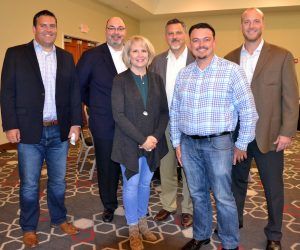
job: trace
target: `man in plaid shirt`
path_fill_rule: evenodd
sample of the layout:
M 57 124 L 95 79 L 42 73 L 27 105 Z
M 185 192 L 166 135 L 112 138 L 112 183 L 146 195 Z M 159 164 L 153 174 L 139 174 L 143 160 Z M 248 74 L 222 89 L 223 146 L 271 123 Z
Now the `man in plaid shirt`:
M 194 207 L 193 239 L 186 244 L 182 249 L 199 249 L 204 245 L 209 243 L 212 230 L 212 210 L 210 198 L 210 190 L 212 190 L 216 202 L 217 210 L 219 236 L 221 240 L 223 249 L 238 249 L 239 241 L 238 216 L 235 201 L 231 189 L 231 170 L 233 165 L 247 158 L 246 152 L 248 143 L 254 139 L 256 122 L 258 118 L 252 93 L 244 71 L 238 65 L 214 55 L 215 41 L 215 31 L 208 23 L 200 23 L 191 27 L 189 31 L 191 50 L 197 60 L 181 70 L 177 77 L 173 99 L 170 112 L 171 139 L 179 162 L 184 168 Z M 233 143 L 232 134 L 239 118 L 240 126 L 237 141 Z

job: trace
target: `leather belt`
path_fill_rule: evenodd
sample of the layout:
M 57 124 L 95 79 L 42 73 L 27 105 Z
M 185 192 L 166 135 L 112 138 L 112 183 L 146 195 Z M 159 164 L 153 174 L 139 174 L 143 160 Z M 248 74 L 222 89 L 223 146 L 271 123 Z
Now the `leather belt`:
M 50 121 L 43 121 L 43 126 L 46 127 L 57 125 L 58 125 L 58 121 L 57 120 L 54 120 Z
M 231 134 L 231 132 L 227 131 L 226 132 L 218 133 L 204 136 L 194 135 L 186 135 L 189 137 L 193 139 L 207 139 L 221 136 Z

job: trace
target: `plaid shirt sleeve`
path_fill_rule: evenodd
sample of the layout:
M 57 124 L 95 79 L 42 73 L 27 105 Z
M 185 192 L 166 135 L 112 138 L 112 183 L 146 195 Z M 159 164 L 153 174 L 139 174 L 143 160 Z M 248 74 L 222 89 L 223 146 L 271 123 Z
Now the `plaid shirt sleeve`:
M 253 95 L 245 74 L 241 67 L 234 67 L 232 73 L 232 85 L 234 100 L 234 105 L 239 115 L 240 127 L 238 137 L 235 146 L 240 149 L 246 151 L 249 143 L 255 139 L 255 133 L 256 123 L 258 119 L 258 115 L 256 109 Z

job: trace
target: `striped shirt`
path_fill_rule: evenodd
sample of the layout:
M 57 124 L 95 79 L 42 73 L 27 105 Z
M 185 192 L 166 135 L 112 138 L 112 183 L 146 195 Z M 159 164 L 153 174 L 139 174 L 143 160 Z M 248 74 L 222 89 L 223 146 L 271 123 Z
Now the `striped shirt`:
M 57 62 L 56 55 L 56 50 L 54 44 L 52 51 L 48 52 L 44 51 L 42 47 L 34 40 L 34 47 L 37 57 L 42 78 L 45 91 L 45 98 L 43 112 L 43 120 L 48 121 L 57 120 L 56 105 L 55 97 L 56 83 Z
M 252 141 L 255 137 L 255 128 L 258 117 L 256 110 L 253 96 L 245 74 L 240 66 L 227 60 L 220 58 L 215 55 L 209 65 L 203 71 L 199 68 L 196 61 L 180 71 L 177 77 L 175 87 L 170 113 L 170 127 L 172 144 L 175 148 L 180 145 L 181 137 L 182 133 L 189 135 L 196 135 L 203 136 L 230 131 L 234 131 L 239 117 L 240 123 L 239 135 L 235 144 L 238 149 L 246 150 L 248 143 Z

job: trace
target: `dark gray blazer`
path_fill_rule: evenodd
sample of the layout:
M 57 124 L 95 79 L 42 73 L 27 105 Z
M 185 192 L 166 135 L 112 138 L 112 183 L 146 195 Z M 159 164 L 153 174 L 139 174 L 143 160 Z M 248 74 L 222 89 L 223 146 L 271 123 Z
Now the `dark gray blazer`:
M 162 78 L 165 86 L 166 84 L 166 78 L 167 66 L 167 62 L 168 58 L 167 58 L 169 49 L 166 51 L 156 56 L 153 60 L 148 70 L 159 74 Z M 188 52 L 186 66 L 195 61 L 195 59 L 190 51 L 189 49 Z
M 112 90 L 112 107 L 113 115 L 116 125 L 111 159 L 126 166 L 126 177 L 129 178 L 138 172 L 138 159 L 141 154 L 145 156 L 151 171 L 154 171 L 160 164 L 160 159 L 164 157 L 168 151 L 165 135 L 165 130 L 168 123 L 168 108 L 165 90 L 161 77 L 155 73 L 147 72 L 148 80 L 148 96 L 146 110 L 149 115 L 142 114 L 145 110 L 142 98 L 130 70 L 129 69 L 114 78 Z M 149 152 L 139 149 L 139 145 L 144 143 L 149 135 L 154 136 L 158 141 L 157 147 L 153 151 Z

